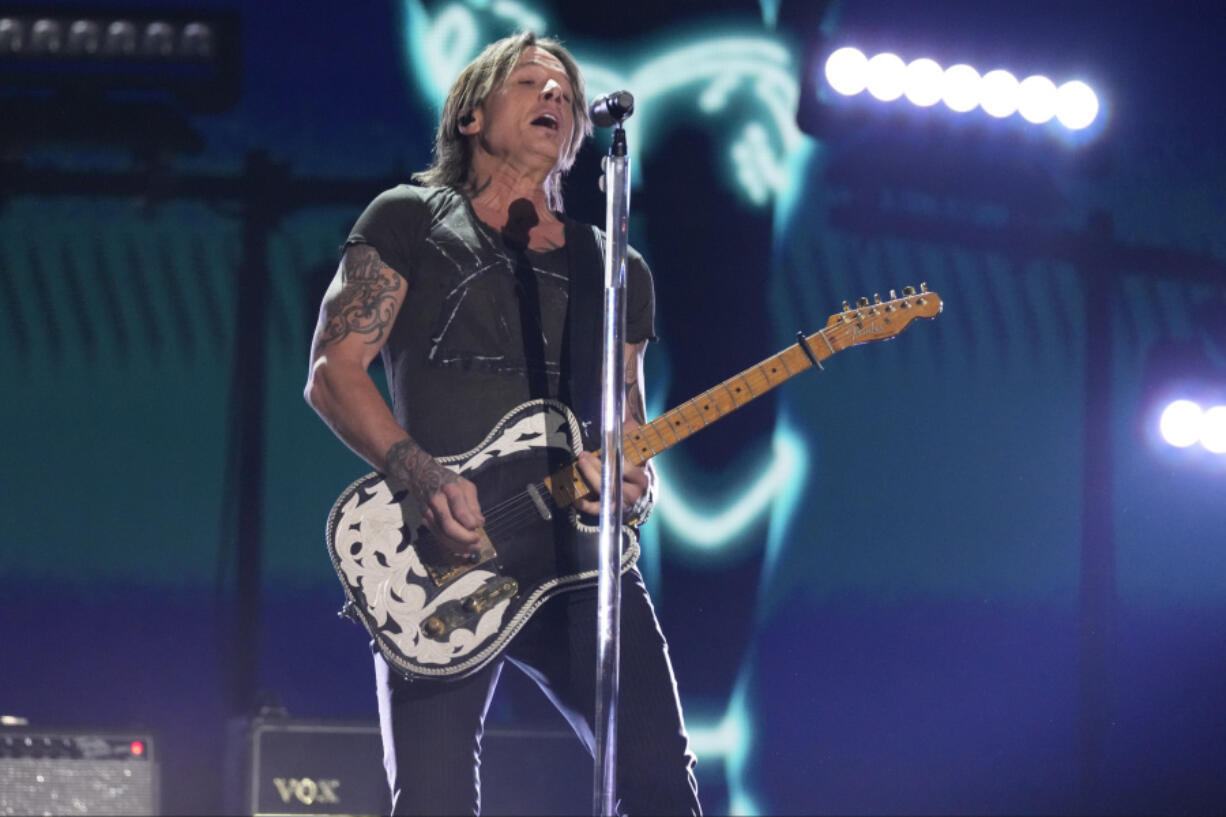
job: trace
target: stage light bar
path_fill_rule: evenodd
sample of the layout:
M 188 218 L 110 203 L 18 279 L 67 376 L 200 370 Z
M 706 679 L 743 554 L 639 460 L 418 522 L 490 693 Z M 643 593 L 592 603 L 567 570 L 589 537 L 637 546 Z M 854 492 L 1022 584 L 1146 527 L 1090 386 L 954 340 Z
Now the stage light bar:
M 26 57 L 48 57 L 118 59 L 165 59 L 174 57 L 190 59 L 208 59 L 212 52 L 213 28 L 208 22 L 193 21 L 181 26 L 164 20 L 143 20 L 119 19 L 108 21 L 93 19 L 60 19 L 48 17 L 0 16 L 0 58 L 10 60 Z
M 1162 412 L 1159 419 L 1159 430 L 1162 437 L 1169 445 L 1178 448 L 1188 448 L 1198 443 L 1207 451 L 1214 454 L 1226 454 L 1226 405 L 1216 405 L 1206 410 L 1197 402 L 1185 399 L 1172 401 Z
M 213 110 L 233 102 L 237 97 L 239 69 L 239 30 L 237 14 L 232 11 L 199 11 L 168 9 L 86 6 L 69 9 L 27 4 L 19 6 L 0 5 L 0 87 L 7 93 L 65 91 L 74 94 L 119 91 L 166 91 Z
M 996 69 L 983 73 L 969 65 L 957 64 L 944 68 L 930 58 L 920 58 L 907 63 L 898 55 L 886 52 L 869 57 L 854 47 L 843 47 L 831 52 L 824 65 L 824 76 L 829 87 L 842 96 L 856 96 L 866 91 L 877 100 L 888 103 L 903 99 L 919 107 L 930 107 L 941 101 L 951 112 L 964 113 L 979 108 L 994 118 L 1005 119 L 1017 114 L 1032 124 L 1041 125 L 1055 119 L 1070 131 L 1084 130 L 1096 120 L 1100 109 L 1097 96 L 1089 86 L 1076 79 L 1058 86 L 1047 77 L 1036 75 L 1021 80 L 1006 70 Z

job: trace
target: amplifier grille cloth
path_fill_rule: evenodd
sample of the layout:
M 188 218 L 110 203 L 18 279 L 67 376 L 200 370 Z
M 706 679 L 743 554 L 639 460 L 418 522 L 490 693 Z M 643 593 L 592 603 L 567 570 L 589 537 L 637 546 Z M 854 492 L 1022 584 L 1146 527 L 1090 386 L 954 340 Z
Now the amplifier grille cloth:
M 0 758 L 0 814 L 149 815 L 154 813 L 155 790 L 154 765 L 146 761 L 120 762 L 112 760 Z

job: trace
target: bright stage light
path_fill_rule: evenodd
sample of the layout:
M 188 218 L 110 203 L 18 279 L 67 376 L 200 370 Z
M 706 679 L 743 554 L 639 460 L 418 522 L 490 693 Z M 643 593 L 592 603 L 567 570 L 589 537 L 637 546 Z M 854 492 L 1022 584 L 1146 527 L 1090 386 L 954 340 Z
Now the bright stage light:
M 1057 93 L 1056 116 L 1063 125 L 1072 130 L 1080 130 L 1089 126 L 1096 119 L 1099 108 L 1098 100 L 1092 89 L 1084 83 L 1074 80 L 1061 85 Z
M 1160 432 L 1168 444 L 1180 448 L 1186 448 L 1194 444 L 1200 439 L 1203 427 L 1204 413 L 1200 405 L 1190 400 L 1177 400 L 1168 405 L 1162 412 L 1159 422 Z
M 831 87 L 841 95 L 852 96 L 863 92 L 867 86 L 868 78 L 868 59 L 861 51 L 852 47 L 844 47 L 833 52 L 825 63 L 825 75 Z
M 1204 448 L 1208 451 L 1215 454 L 1226 454 L 1226 406 L 1214 406 L 1205 412 L 1201 420 L 1201 424 L 1199 440 Z
M 996 118 L 1004 118 L 1012 115 L 1018 110 L 1019 84 L 1016 78 L 1007 71 L 999 69 L 988 72 L 984 75 L 980 83 L 980 105 L 988 114 Z
M 905 95 L 914 104 L 921 107 L 930 107 L 941 100 L 943 91 L 943 79 L 944 75 L 940 65 L 933 60 L 926 58 L 921 58 L 913 61 L 907 65 L 905 76 Z
M 956 112 L 961 113 L 969 112 L 979 104 L 981 79 L 977 71 L 971 66 L 964 64 L 957 64 L 945 70 L 943 81 L 943 92 L 942 99 L 947 107 Z
M 1004 69 L 995 69 L 981 75 L 973 66 L 961 63 L 943 69 L 935 60 L 925 57 L 906 62 L 895 53 L 883 52 L 870 57 L 855 47 L 841 47 L 830 53 L 824 65 L 825 79 L 832 89 L 843 96 L 855 96 L 866 90 L 879 101 L 892 102 L 904 97 L 918 107 L 930 107 L 941 101 L 953 112 L 966 113 L 978 107 L 995 119 L 1005 119 L 1017 114 L 1031 124 L 1042 125 L 1056 119 L 1069 130 L 1081 130 L 1092 124 L 1098 116 L 1099 102 L 1093 90 L 1083 82 L 1075 80 L 1058 87 L 1047 76 L 1033 75 L 1020 82 L 1014 74 Z
M 880 53 L 869 59 L 867 67 L 868 71 L 868 77 L 867 88 L 870 94 L 881 101 L 886 102 L 894 101 L 903 95 L 906 75 L 906 66 L 900 57 L 891 53 Z
M 1049 121 L 1056 115 L 1057 91 L 1055 84 L 1045 76 L 1035 75 L 1027 78 L 1020 83 L 1018 90 L 1018 110 L 1021 116 L 1033 124 L 1043 124 Z

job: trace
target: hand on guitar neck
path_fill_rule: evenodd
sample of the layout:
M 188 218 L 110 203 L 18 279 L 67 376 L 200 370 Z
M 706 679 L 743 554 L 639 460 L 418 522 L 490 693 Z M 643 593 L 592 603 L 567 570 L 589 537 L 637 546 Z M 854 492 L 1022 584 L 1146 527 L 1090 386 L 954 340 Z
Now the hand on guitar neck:
M 601 461 L 599 457 L 591 452 L 585 451 L 578 457 L 577 464 L 578 470 L 586 484 L 594 487 L 591 493 L 575 500 L 574 507 L 583 513 L 598 517 L 600 509 Z M 635 465 L 626 458 L 623 465 L 622 506 L 624 511 L 629 511 L 648 493 L 650 477 L 647 466 Z

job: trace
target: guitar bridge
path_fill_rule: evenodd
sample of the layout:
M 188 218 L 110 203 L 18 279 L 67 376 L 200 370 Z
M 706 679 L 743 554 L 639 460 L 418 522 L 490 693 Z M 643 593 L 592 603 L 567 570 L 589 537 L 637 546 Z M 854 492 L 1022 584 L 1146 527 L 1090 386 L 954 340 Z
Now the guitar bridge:
M 443 587 L 473 569 L 496 558 L 497 554 L 485 532 L 482 528 L 479 532 L 481 548 L 471 560 L 464 560 L 459 556 L 444 552 L 442 547 L 432 536 L 422 535 L 416 546 L 428 575 L 437 587 Z

